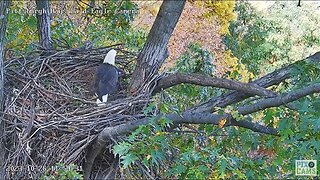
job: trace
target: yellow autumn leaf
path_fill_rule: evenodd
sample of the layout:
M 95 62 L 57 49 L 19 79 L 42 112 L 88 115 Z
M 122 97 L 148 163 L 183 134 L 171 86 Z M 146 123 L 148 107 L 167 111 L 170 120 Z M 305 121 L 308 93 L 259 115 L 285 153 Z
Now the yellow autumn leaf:
M 147 155 L 146 158 L 148 161 L 151 157 L 151 155 Z
M 228 78 L 235 79 L 237 79 L 242 82 L 249 82 L 250 79 L 254 78 L 254 77 L 253 73 L 248 71 L 244 64 L 239 63 L 239 59 L 233 56 L 231 51 L 230 50 L 226 50 L 224 54 L 224 63 L 227 68 L 226 72 L 227 71 L 231 72 L 231 76 L 230 74 Z M 237 72 L 235 73 L 232 72 Z
M 78 5 L 81 10 L 85 9 L 89 4 L 90 3 L 89 0 L 83 0 L 79 1 Z
M 219 126 L 218 124 L 219 128 L 224 128 L 222 127 L 226 124 L 227 120 L 223 118 L 219 121 Z
M 212 18 L 210 17 L 216 16 L 220 25 L 220 30 L 219 32 L 224 35 L 225 34 L 229 33 L 228 27 L 230 22 L 236 19 L 236 16 L 234 12 L 235 5 L 235 1 L 233 0 L 229 1 L 215 0 L 209 0 L 204 2 L 204 7 L 207 8 L 207 11 L 203 16 L 207 18 Z
M 51 22 L 51 26 L 54 27 L 56 27 L 58 25 L 57 21 L 53 20 Z
M 155 5 L 153 5 L 150 10 L 150 13 L 153 15 L 151 16 L 156 16 L 160 8 L 159 6 Z

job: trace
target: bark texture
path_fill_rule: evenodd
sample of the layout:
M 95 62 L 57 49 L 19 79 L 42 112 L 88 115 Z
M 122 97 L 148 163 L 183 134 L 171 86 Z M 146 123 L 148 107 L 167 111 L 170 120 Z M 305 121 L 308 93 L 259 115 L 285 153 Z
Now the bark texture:
M 10 1 L 6 1 L 2 0 L 0 3 L 0 111 L 4 110 L 3 109 L 4 97 L 4 60 L 5 56 L 4 52 L 5 40 L 5 36 L 6 28 L 8 13 L 8 9 L 10 5 Z M 3 135 L 4 135 L 5 127 L 5 122 L 4 122 L 2 117 L 0 117 L 0 177 L 5 178 L 5 166 L 6 152 Z
M 207 86 L 224 88 L 232 90 L 238 90 L 243 92 L 244 93 L 249 93 L 249 94 L 262 96 L 271 97 L 275 96 L 275 93 L 270 90 L 261 87 L 255 84 L 245 83 L 240 82 L 238 81 L 220 78 L 212 77 L 205 75 L 198 74 L 192 73 L 185 74 L 183 73 L 175 73 L 160 79 L 154 91 L 154 93 L 160 92 L 163 89 L 165 89 L 182 83 L 193 84 L 204 86 Z
M 51 49 L 52 47 L 51 43 L 50 20 L 50 11 L 49 0 L 36 0 L 37 11 L 37 17 L 38 33 L 40 46 L 45 49 Z
M 132 78 L 130 86 L 130 92 L 134 93 L 138 91 L 141 86 L 146 82 L 151 79 L 152 76 L 157 73 L 160 67 L 168 56 L 168 52 L 167 48 L 168 42 L 176 25 L 185 5 L 185 1 L 173 1 L 169 0 L 167 1 L 163 1 L 155 21 L 151 29 L 146 42 L 142 50 L 139 54 L 137 58 L 137 64 L 134 72 Z

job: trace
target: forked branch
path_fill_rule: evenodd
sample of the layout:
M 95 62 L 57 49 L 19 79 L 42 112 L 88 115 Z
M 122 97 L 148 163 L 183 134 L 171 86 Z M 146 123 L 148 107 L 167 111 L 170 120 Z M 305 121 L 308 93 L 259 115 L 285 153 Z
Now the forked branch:
M 320 61 L 320 52 L 318 52 L 308 57 L 303 60 L 297 62 L 281 68 L 262 77 L 252 82 L 252 83 L 256 84 L 261 87 L 265 87 L 264 88 L 279 84 L 280 83 L 287 79 L 291 78 L 292 72 L 298 64 L 299 63 L 305 61 L 309 63 L 319 63 Z M 252 95 L 244 93 L 241 91 L 232 91 L 232 92 L 216 97 L 214 97 L 206 102 L 199 105 L 195 106 L 190 109 L 191 111 L 200 112 L 213 112 L 214 107 L 224 107 L 241 101 L 251 96 Z
M 221 115 L 210 113 L 199 113 L 190 111 L 186 111 L 185 113 L 179 114 L 174 113 L 166 115 L 163 117 L 170 119 L 175 125 L 180 124 L 209 124 L 218 125 L 221 120 L 223 119 L 227 120 L 224 126 L 236 126 L 245 128 L 256 132 L 273 135 L 279 135 L 277 129 L 261 125 L 261 124 L 243 120 L 242 121 L 238 121 L 233 117 L 229 114 L 225 114 Z M 92 147 L 91 153 L 87 157 L 86 161 L 84 165 L 84 172 L 86 177 L 89 177 L 94 161 L 96 157 L 101 151 L 107 142 L 113 137 L 129 133 L 140 126 L 148 124 L 148 118 L 143 118 L 143 119 L 132 121 L 128 123 L 117 126 L 105 128 L 99 135 Z M 270 107 L 274 107 L 284 105 L 288 103 L 299 99 L 303 97 L 311 94 L 320 92 L 320 82 L 301 89 L 284 94 L 281 94 L 274 98 L 271 98 L 259 101 L 251 105 L 248 105 L 238 108 L 239 113 L 244 115 L 253 113 Z

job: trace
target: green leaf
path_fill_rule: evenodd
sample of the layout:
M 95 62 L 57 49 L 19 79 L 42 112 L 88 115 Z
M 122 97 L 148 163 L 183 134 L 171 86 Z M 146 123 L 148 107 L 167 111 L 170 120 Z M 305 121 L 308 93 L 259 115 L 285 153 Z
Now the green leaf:
M 121 142 L 117 145 L 113 146 L 113 151 L 114 153 L 120 155 L 118 156 L 122 156 L 126 154 L 127 154 L 132 146 L 130 143 L 126 142 Z
M 271 109 L 267 109 L 265 113 L 264 120 L 266 124 L 272 123 L 271 122 L 273 119 L 275 114 L 273 109 L 269 108 Z
M 126 168 L 132 164 L 133 162 L 134 164 L 134 161 L 138 160 L 138 157 L 136 155 L 129 153 L 131 154 L 128 154 L 122 157 L 122 161 L 124 168 Z
M 205 132 L 208 134 L 212 134 L 214 130 L 214 126 L 212 125 L 207 125 L 203 126 L 205 127 Z
M 158 162 L 161 160 L 165 160 L 164 157 L 165 159 L 164 153 L 160 150 L 152 150 L 151 153 L 152 163 L 154 164 L 158 164 L 156 165 L 160 164 Z
M 144 110 L 143 112 L 145 116 L 146 115 L 147 115 L 155 109 L 155 104 L 154 103 L 150 103 Z
M 187 167 L 181 164 L 179 164 L 175 167 L 175 171 L 177 174 L 181 174 L 185 172 L 187 168 Z
M 220 164 L 219 169 L 219 173 L 224 174 L 225 176 L 225 171 L 228 165 L 228 164 L 225 158 L 221 158 L 219 164 Z

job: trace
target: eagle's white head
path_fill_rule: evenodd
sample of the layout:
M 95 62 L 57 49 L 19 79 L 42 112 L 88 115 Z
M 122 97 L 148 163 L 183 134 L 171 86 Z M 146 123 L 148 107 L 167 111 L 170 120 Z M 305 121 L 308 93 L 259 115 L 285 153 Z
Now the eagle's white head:
M 115 62 L 116 52 L 117 54 L 116 50 L 112 49 L 107 53 L 107 55 L 106 55 L 104 60 L 103 63 L 107 63 L 113 65 L 115 65 Z

